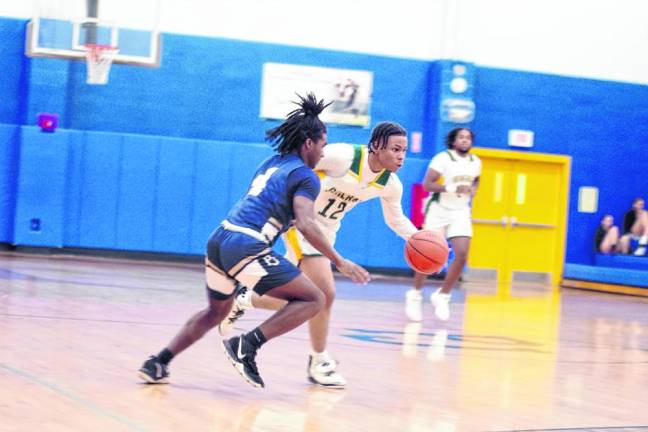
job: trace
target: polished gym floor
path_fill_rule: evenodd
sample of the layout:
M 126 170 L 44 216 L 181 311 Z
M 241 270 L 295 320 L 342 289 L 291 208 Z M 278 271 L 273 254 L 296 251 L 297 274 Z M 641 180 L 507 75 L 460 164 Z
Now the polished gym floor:
M 257 390 L 242 380 L 223 355 L 216 330 L 174 360 L 169 385 L 143 385 L 135 373 L 145 358 L 163 347 L 191 314 L 205 306 L 203 273 L 200 264 L 4 252 L 0 254 L 0 432 L 29 431 L 186 431 L 289 432 L 396 431 L 419 432 L 562 430 L 579 431 L 648 431 L 648 299 L 563 289 L 527 283 L 501 285 L 486 281 L 465 282 L 454 293 L 449 322 L 436 321 L 429 300 L 425 304 L 423 323 L 411 323 L 405 318 L 403 300 L 410 280 L 378 278 L 364 287 L 340 279 L 329 341 L 329 350 L 340 362 L 339 371 L 349 380 L 346 391 L 318 388 L 306 382 L 308 339 L 306 326 L 267 343 L 256 358 L 267 388 Z M 253 329 L 269 312 L 255 310 L 246 314 L 237 326 L 240 330 Z M 425 298 L 436 283 L 431 280 Z

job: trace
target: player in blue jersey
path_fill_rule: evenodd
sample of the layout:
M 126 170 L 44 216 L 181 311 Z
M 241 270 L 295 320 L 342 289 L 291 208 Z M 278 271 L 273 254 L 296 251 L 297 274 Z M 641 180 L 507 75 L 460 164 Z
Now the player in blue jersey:
M 326 127 L 318 116 L 327 105 L 310 94 L 305 98 L 300 97 L 300 108 L 290 113 L 282 124 L 266 132 L 266 139 L 272 143 L 278 154 L 264 161 L 257 170 L 248 191 L 231 210 L 226 218 L 208 240 L 205 262 L 208 306 L 190 318 L 173 340 L 156 356 L 151 356 L 139 370 L 139 376 L 147 383 L 167 383 L 169 362 L 220 323 L 231 309 L 236 286 L 242 284 L 260 295 L 264 294 L 287 301 L 286 305 L 252 331 L 223 341 L 223 349 L 234 366 L 245 379 L 255 387 L 264 387 L 255 362 L 256 352 L 266 341 L 292 330 L 316 315 L 324 306 L 324 294 L 298 268 L 271 249 L 278 237 L 294 224 L 313 246 L 336 265 L 339 271 L 356 282 L 367 283 L 370 276 L 365 269 L 340 256 L 325 237 L 315 221 L 314 204 L 320 189 L 319 179 L 312 169 L 322 157 L 327 140 Z

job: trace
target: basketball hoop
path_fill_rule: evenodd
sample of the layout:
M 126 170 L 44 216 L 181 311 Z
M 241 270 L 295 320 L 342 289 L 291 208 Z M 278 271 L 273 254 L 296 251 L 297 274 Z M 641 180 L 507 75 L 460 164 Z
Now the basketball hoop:
M 87 68 L 87 84 L 97 84 L 102 85 L 107 83 L 111 65 L 119 50 L 116 46 L 97 44 L 85 44 Z

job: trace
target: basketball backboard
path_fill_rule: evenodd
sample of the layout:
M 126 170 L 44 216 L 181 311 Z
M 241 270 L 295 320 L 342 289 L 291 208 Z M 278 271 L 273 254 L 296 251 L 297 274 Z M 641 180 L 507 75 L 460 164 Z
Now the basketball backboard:
M 88 45 L 116 46 L 119 50 L 112 63 L 140 66 L 155 67 L 160 66 L 161 37 L 157 27 L 159 13 L 158 0 L 139 0 L 135 1 L 117 0 L 39 0 L 32 19 L 28 24 L 25 49 L 26 56 L 39 57 L 85 60 Z

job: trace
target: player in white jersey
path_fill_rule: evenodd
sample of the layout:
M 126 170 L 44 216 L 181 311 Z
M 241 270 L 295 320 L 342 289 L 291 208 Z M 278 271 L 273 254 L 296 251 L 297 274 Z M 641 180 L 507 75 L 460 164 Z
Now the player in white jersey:
M 401 126 L 392 122 L 383 122 L 375 125 L 368 146 L 344 144 L 330 144 L 324 148 L 324 156 L 314 169 L 320 174 L 321 190 L 315 202 L 316 223 L 333 245 L 343 217 L 359 203 L 375 198 L 380 198 L 385 222 L 398 235 L 405 240 L 418 230 L 403 213 L 401 202 L 403 187 L 395 173 L 400 169 L 404 161 L 407 147 L 407 133 Z M 308 378 L 312 383 L 333 388 L 344 388 L 347 381 L 336 371 L 337 363 L 327 352 L 326 347 L 331 309 L 335 295 L 335 284 L 330 261 L 314 248 L 298 230 L 289 230 L 285 236 L 288 258 L 299 264 L 300 269 L 325 293 L 326 301 L 324 309 L 309 321 L 310 336 L 312 349 L 308 364 Z M 226 334 L 243 312 L 252 307 L 275 309 L 282 305 L 276 299 L 261 297 L 244 292 L 237 296 L 236 303 L 228 318 L 221 323 L 220 329 L 222 334 Z
M 454 128 L 446 137 L 447 150 L 436 155 L 430 162 L 422 187 L 431 194 L 425 209 L 424 229 L 442 232 L 451 243 L 454 251 L 454 259 L 448 269 L 442 286 L 431 295 L 431 301 L 434 307 L 436 317 L 446 321 L 449 317 L 449 303 L 451 290 L 459 278 L 466 263 L 471 238 L 473 234 L 471 216 L 471 202 L 477 191 L 482 168 L 481 160 L 477 156 L 470 153 L 474 138 L 473 132 L 466 128 Z M 414 278 L 414 286 L 406 294 L 406 314 L 411 321 L 420 321 L 422 317 L 422 288 L 427 276 L 417 273 Z M 438 181 L 442 176 L 445 181 L 442 185 Z

